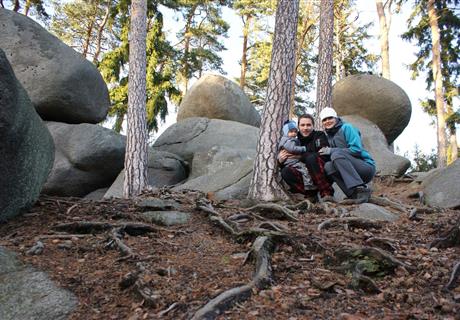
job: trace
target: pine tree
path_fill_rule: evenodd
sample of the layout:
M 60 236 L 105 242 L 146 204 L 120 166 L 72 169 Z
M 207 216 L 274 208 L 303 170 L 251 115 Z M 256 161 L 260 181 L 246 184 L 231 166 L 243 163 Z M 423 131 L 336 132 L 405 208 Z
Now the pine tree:
M 253 176 L 251 182 L 248 197 L 254 199 L 269 201 L 287 197 L 280 184 L 277 167 L 277 145 L 280 137 L 282 124 L 284 120 L 288 118 L 292 86 L 294 85 L 293 80 L 293 76 L 295 69 L 296 36 L 299 5 L 299 0 L 279 0 L 276 14 L 275 25 L 275 29 L 266 101 L 262 117 L 256 157 L 254 164 Z
M 127 141 L 125 157 L 125 172 L 123 192 L 125 198 L 130 198 L 139 195 L 148 184 L 148 179 L 147 174 L 148 170 L 147 137 L 146 112 L 146 48 L 147 26 L 147 0 L 133 0 L 131 4 L 130 46 L 129 61 L 130 65 L 129 72 L 128 108 L 127 129 Z
M 319 116 L 321 110 L 327 107 L 331 107 L 332 101 L 332 77 L 333 55 L 333 33 L 334 23 L 333 0 L 321 0 L 320 15 L 320 28 L 319 49 L 318 68 L 317 83 L 316 110 L 315 123 L 319 130 L 320 121 Z

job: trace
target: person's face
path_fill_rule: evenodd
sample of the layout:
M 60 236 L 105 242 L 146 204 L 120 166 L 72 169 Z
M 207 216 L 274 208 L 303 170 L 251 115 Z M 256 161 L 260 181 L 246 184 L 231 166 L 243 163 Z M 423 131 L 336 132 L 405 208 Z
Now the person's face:
M 288 133 L 288 137 L 293 138 L 291 137 L 296 137 L 297 135 L 297 129 L 291 129 Z
M 322 124 L 325 129 L 330 129 L 334 127 L 337 122 L 337 118 L 333 117 L 327 117 L 322 120 Z
M 309 136 L 313 130 L 313 123 L 311 119 L 307 118 L 301 118 L 299 122 L 299 129 L 302 136 Z

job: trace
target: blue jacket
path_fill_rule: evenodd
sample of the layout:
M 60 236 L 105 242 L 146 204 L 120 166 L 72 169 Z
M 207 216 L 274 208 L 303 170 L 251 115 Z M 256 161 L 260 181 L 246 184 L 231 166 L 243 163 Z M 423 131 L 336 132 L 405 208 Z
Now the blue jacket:
M 333 154 L 335 148 L 344 148 L 348 150 L 354 157 L 357 157 L 374 166 L 375 166 L 375 162 L 372 158 L 368 151 L 363 148 L 361 138 L 361 134 L 358 129 L 349 123 L 344 122 L 339 118 L 337 118 L 337 123 L 332 129 L 326 130 L 326 133 L 328 138 L 329 144 L 332 149 L 330 154 Z

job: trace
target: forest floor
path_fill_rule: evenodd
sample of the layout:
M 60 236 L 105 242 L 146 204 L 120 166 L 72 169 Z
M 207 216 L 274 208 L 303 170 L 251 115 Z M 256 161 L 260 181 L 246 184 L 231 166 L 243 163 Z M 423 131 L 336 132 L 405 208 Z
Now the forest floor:
M 180 204 L 180 211 L 191 213 L 191 221 L 183 226 L 161 227 L 146 223 L 141 214 L 145 209 L 136 202 L 121 199 L 115 200 L 92 201 L 74 198 L 42 197 L 28 213 L 0 226 L 0 245 L 18 253 L 21 260 L 47 273 L 58 285 L 71 291 L 79 298 L 79 304 L 70 319 L 170 319 L 211 318 L 220 312 L 219 319 L 460 319 L 460 279 L 455 279 L 454 267 L 460 260 L 460 245 L 446 248 L 430 247 L 431 242 L 443 235 L 459 221 L 460 210 L 433 210 L 420 205 L 418 199 L 409 197 L 408 181 L 381 180 L 374 184 L 374 197 L 392 200 L 385 207 L 401 217 L 395 222 L 373 222 L 349 219 L 348 214 L 357 204 L 314 203 L 304 202 L 288 211 L 276 207 L 247 209 L 247 201 L 214 202 L 212 196 L 190 191 L 172 193 L 164 189 L 145 194 L 143 198 L 157 198 L 173 200 Z M 36 255 L 25 254 L 39 239 L 44 245 L 43 253 Z M 215 296 L 213 303 L 200 311 Z M 320 227 L 321 222 L 335 217 Z

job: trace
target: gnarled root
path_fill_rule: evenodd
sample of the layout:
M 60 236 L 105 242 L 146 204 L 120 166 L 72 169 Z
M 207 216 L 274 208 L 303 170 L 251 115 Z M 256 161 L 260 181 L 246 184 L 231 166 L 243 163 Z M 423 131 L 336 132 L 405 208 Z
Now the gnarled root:
M 356 217 L 344 217 L 342 218 L 331 218 L 324 221 L 318 225 L 317 230 L 320 231 L 331 227 L 338 226 L 361 228 L 366 229 L 373 228 L 377 229 L 382 227 L 382 221 L 375 221 L 367 219 Z
M 205 319 L 214 319 L 237 302 L 246 300 L 251 296 L 253 288 L 257 288 L 262 289 L 267 287 L 272 284 L 271 255 L 274 249 L 274 245 L 272 241 L 269 237 L 258 237 L 255 241 L 251 250 L 248 256 L 255 259 L 256 271 L 252 281 L 245 285 L 228 290 L 222 293 L 210 301 L 196 312 L 192 318 L 192 320 Z
M 291 221 L 298 221 L 296 215 L 298 213 L 285 207 L 274 203 L 261 203 L 246 209 L 246 211 L 255 211 L 259 213 L 259 215 L 267 216 L 267 217 L 280 219 L 284 218 Z
M 458 286 L 457 281 L 460 275 L 460 261 L 454 265 L 454 266 L 449 280 L 445 287 L 446 290 L 451 290 L 457 287 Z
M 457 222 L 455 226 L 450 229 L 443 237 L 435 239 L 430 245 L 430 248 L 434 247 L 441 248 L 447 248 L 455 246 L 460 245 L 460 221 L 458 222 Z

